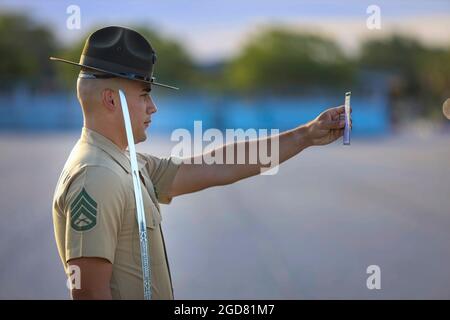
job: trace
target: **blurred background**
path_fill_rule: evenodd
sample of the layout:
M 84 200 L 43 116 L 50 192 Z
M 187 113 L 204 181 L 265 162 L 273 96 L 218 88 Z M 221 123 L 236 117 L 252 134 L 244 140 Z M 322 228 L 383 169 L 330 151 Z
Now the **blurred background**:
M 255 177 L 230 185 L 176 198 L 170 206 L 163 206 L 163 224 L 176 299 L 392 299 L 450 299 L 450 169 L 450 122 L 443 114 L 443 103 L 450 95 L 450 2 L 446 1 L 271 1 L 262 0 L 172 1 L 47 1 L 1 0 L 0 5 L 0 226 L 0 299 L 68 299 L 64 273 L 54 242 L 51 209 L 54 188 L 65 161 L 80 135 L 82 115 L 76 96 L 77 67 L 51 62 L 47 57 L 56 56 L 78 62 L 86 37 L 95 30 L 108 25 L 121 25 L 139 30 L 150 41 L 158 56 L 154 74 L 159 81 L 181 87 L 177 92 L 156 88 L 151 92 L 159 109 L 148 132 L 149 139 L 137 147 L 137 151 L 167 157 L 176 143 L 170 140 L 170 133 L 179 127 L 193 131 L 194 120 L 203 120 L 203 128 L 263 128 L 290 129 L 313 119 L 327 108 L 343 104 L 345 91 L 352 91 L 352 146 L 344 147 L 341 139 L 328 146 L 309 148 L 282 165 L 277 175 Z M 369 290 L 366 285 L 369 265 L 378 265 L 381 271 L 381 289 Z

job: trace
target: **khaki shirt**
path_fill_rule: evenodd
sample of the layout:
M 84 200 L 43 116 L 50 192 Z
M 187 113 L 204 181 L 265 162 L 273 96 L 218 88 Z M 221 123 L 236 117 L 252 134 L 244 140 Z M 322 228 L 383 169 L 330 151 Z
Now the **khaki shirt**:
M 57 184 L 53 200 L 53 217 L 55 236 L 59 253 L 67 273 L 67 262 L 71 259 L 82 257 L 98 257 L 106 259 L 112 263 L 113 269 L 110 285 L 113 299 L 143 299 L 143 283 L 140 252 L 140 245 L 133 185 L 128 151 L 123 152 L 111 141 L 97 132 L 83 127 L 81 137 L 73 149 L 64 167 Z M 171 202 L 168 192 L 179 167 L 175 162 L 173 157 L 162 159 L 146 154 L 137 153 L 138 166 L 141 177 L 141 185 L 149 243 L 152 299 L 173 299 L 173 289 L 162 230 L 160 224 L 162 219 L 158 202 L 167 204 Z

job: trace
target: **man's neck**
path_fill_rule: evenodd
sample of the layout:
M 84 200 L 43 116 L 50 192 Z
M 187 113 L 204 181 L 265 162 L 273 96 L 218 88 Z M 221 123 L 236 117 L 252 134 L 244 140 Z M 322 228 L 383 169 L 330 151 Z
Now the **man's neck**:
M 111 141 L 122 151 L 125 152 L 128 145 L 126 139 L 122 139 L 118 134 L 117 130 L 115 131 L 108 128 L 103 127 L 99 126 L 95 126 L 92 122 L 93 121 L 85 121 L 83 126 L 98 133 L 105 137 Z

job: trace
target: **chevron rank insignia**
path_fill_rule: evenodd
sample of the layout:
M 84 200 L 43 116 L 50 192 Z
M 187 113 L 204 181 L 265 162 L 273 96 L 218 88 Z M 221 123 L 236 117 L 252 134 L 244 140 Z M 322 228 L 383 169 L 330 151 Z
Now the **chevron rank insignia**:
M 71 214 L 71 227 L 76 231 L 86 231 L 92 229 L 96 225 L 97 219 L 97 204 L 95 200 L 90 196 L 84 188 L 81 191 L 73 201 L 70 208 Z

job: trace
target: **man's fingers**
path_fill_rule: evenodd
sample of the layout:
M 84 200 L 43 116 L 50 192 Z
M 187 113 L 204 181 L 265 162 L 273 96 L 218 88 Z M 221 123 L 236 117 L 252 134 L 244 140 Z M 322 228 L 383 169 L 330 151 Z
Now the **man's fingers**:
M 344 120 L 345 122 L 345 116 L 344 114 L 340 114 L 338 118 L 339 119 L 332 119 L 335 120 Z M 352 128 L 352 118 L 350 115 L 350 128 Z
M 345 113 L 345 105 L 343 105 L 338 107 L 332 108 L 337 111 L 338 114 Z M 352 113 L 352 109 L 350 106 L 350 113 Z
M 345 127 L 345 120 L 337 120 L 335 121 L 325 121 L 321 123 L 322 128 L 327 129 L 340 129 L 344 127 Z
M 346 113 L 345 112 L 345 105 L 344 105 L 330 109 L 333 110 L 333 113 L 338 114 Z M 350 113 L 352 113 L 352 109 L 350 106 Z
M 332 118 L 330 119 L 336 120 L 340 117 L 345 116 L 345 105 L 342 105 L 340 106 L 327 109 L 324 113 L 320 114 L 325 116 L 321 118 L 325 118 L 327 116 Z M 352 113 L 352 109 L 350 106 L 350 114 Z

